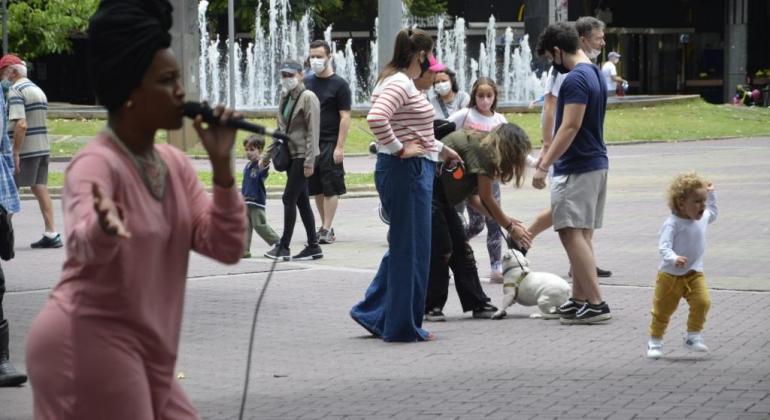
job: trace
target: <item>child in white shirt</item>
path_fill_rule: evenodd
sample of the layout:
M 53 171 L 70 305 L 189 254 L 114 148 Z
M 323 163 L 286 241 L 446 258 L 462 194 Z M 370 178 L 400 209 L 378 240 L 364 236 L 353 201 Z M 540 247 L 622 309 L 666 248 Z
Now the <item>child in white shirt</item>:
M 687 325 L 687 334 L 684 344 L 685 348 L 693 351 L 704 352 L 708 351 L 701 334 L 711 302 L 703 271 L 703 256 L 705 249 L 705 236 L 707 226 L 717 218 L 717 207 L 713 184 L 693 173 L 685 173 L 677 176 L 671 183 L 668 193 L 668 203 L 672 213 L 663 224 L 659 236 L 659 250 L 662 259 L 659 269 L 651 314 L 650 337 L 647 349 L 647 357 L 656 359 L 662 356 L 663 337 L 670 318 L 682 297 L 686 299 L 690 307 Z

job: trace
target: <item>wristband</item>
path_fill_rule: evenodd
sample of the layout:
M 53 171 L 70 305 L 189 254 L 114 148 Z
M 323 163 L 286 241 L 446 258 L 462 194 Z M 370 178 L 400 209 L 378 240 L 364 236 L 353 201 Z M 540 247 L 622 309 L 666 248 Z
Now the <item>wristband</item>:
M 395 153 L 394 152 L 394 156 L 401 157 L 404 153 L 405 149 L 403 146 L 400 150 Z
M 510 232 L 512 227 L 514 226 L 514 222 L 511 221 L 510 224 L 504 229 L 508 232 Z

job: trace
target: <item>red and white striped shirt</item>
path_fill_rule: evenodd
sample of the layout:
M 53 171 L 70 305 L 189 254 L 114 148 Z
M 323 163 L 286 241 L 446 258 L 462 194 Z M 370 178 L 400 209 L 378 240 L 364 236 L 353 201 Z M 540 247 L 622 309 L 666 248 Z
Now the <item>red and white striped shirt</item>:
M 411 79 L 401 71 L 386 78 L 376 85 L 372 95 L 372 106 L 367 116 L 367 121 L 371 130 L 377 139 L 379 153 L 393 154 L 402 149 L 404 142 L 417 141 L 428 151 L 425 157 L 434 161 L 438 161 L 438 154 L 443 147 L 442 143 L 435 139 L 433 126 L 434 114 L 433 106 L 429 102 L 423 93 L 418 90 Z

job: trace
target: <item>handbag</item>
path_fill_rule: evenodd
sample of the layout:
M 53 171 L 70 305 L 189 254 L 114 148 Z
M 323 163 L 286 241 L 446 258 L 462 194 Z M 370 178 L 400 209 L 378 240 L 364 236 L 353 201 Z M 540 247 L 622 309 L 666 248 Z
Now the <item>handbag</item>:
M 14 250 L 14 233 L 10 215 L 4 207 L 0 204 L 0 258 L 6 261 L 13 259 L 15 255 Z
M 290 152 L 288 146 L 288 141 L 282 140 L 284 139 L 274 138 L 273 141 L 274 147 L 273 145 L 272 165 L 275 170 L 281 172 L 288 170 L 290 163 L 291 159 Z

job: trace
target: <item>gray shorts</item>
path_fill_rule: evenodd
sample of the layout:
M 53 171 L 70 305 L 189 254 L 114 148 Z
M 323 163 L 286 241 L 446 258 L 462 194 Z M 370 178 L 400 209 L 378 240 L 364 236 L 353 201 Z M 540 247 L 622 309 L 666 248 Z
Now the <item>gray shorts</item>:
M 42 156 L 37 156 L 20 159 L 20 173 L 14 176 L 17 187 L 27 187 L 35 185 L 47 185 L 48 177 L 49 155 L 44 155 Z
M 584 173 L 553 176 L 551 184 L 551 205 L 553 216 L 553 226 L 556 231 L 565 228 L 590 229 L 597 229 L 602 227 L 604 209 L 606 196 L 607 170 L 603 169 Z

